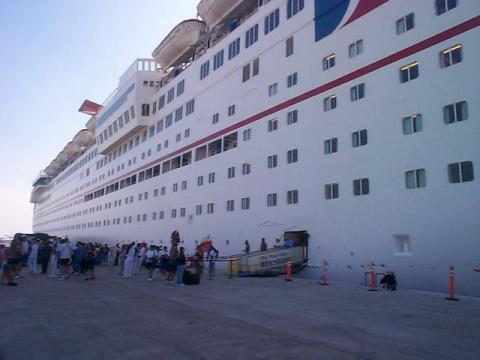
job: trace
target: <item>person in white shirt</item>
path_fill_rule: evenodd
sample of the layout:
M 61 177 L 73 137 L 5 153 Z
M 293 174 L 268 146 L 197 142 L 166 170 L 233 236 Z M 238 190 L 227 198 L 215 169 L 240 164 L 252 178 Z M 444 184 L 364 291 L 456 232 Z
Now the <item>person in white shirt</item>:
M 37 273 L 37 269 L 38 253 L 39 245 L 37 240 L 33 240 L 31 246 L 30 252 L 28 256 L 28 269 L 30 273 L 35 274 Z
M 135 242 L 133 242 L 126 250 L 124 266 L 124 271 L 123 278 L 128 278 L 133 276 L 134 259 L 136 251 Z
M 153 279 L 153 274 L 157 264 L 158 257 L 158 253 L 154 245 L 150 245 L 150 247 L 145 253 L 145 266 L 148 271 L 148 276 L 147 281 L 152 281 Z
M 137 261 L 135 268 L 139 271 L 141 270 L 144 263 L 145 254 L 147 249 L 146 244 L 139 244 L 139 247 L 137 247 L 137 254 L 136 263 Z
M 57 246 L 56 250 L 61 272 L 61 277 L 60 275 L 59 280 L 64 280 L 69 278 L 70 272 L 70 263 L 72 252 L 72 248 L 70 244 L 67 239 L 61 239 Z

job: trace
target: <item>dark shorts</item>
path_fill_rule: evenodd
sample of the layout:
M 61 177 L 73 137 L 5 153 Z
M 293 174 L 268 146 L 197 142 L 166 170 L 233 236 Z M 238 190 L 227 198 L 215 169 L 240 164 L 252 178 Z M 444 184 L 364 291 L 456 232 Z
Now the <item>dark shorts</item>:
M 66 258 L 68 259 L 59 259 L 59 264 L 62 265 L 68 265 L 70 261 L 70 259 Z
M 21 260 L 20 258 L 8 258 L 7 263 L 9 265 L 16 265 L 20 264 Z
M 150 269 L 154 269 L 156 266 L 156 262 L 154 261 L 147 261 L 149 260 L 145 261 L 145 265 L 144 263 L 145 268 Z
M 96 263 L 96 260 L 94 259 L 92 260 L 86 260 L 85 262 L 85 266 L 87 270 L 94 271 Z
M 174 273 L 175 273 L 177 268 L 177 264 L 173 262 L 169 264 L 169 272 Z

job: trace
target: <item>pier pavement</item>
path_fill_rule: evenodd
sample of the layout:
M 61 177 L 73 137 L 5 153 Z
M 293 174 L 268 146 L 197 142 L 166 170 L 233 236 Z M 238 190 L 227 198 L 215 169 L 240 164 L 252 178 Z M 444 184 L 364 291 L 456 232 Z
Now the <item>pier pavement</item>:
M 101 267 L 94 281 L 84 281 L 82 276 L 62 281 L 38 275 L 27 275 L 19 281 L 19 287 L 0 287 L 0 360 L 47 359 L 63 360 L 128 359 L 210 360 L 223 359 L 361 359 L 365 360 L 388 359 L 478 359 L 480 352 L 480 298 L 461 298 L 459 302 L 446 301 L 443 294 L 406 290 L 369 292 L 362 286 L 342 283 L 320 286 L 314 280 L 296 279 L 288 283 L 282 278 L 236 278 L 231 280 L 219 275 L 213 281 L 203 280 L 199 286 L 167 286 L 159 279 L 146 283 L 144 275 L 137 275 L 132 279 L 122 279 L 107 267 Z

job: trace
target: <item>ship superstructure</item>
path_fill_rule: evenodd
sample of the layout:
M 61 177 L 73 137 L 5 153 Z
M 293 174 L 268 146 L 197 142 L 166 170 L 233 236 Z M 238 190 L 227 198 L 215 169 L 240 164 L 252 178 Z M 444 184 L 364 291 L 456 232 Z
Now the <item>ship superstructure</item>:
M 199 18 L 180 22 L 153 51 L 153 59 L 137 59 L 121 78 L 114 95 L 101 105 L 87 104 L 91 118 L 86 125 L 33 183 L 34 231 L 83 240 L 116 243 L 135 241 L 169 244 L 169 233 L 178 229 L 188 250 L 205 237 L 211 237 L 222 254 L 240 253 L 247 238 L 255 248 L 264 236 L 271 244 L 286 231 L 305 230 L 310 234 L 309 263 L 313 268 L 327 259 L 337 279 L 357 280 L 368 261 L 375 261 L 383 269 L 395 270 L 406 286 L 433 289 L 442 289 L 449 264 L 455 264 L 465 280 L 461 292 L 479 295 L 480 288 L 471 269 L 478 265 L 480 227 L 476 218 L 480 206 L 479 165 L 478 78 L 480 2 L 473 0 L 390 1 L 386 0 L 280 0 L 264 1 L 202 0 L 197 7 Z

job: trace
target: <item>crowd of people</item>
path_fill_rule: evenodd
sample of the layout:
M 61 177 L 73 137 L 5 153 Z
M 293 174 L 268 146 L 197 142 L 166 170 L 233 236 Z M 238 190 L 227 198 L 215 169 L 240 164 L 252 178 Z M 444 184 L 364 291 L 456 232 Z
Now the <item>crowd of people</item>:
M 72 276 L 85 275 L 84 280 L 95 280 L 95 267 L 101 265 L 110 265 L 116 268 L 119 275 L 126 279 L 133 277 L 134 273 L 146 273 L 148 281 L 152 281 L 156 272 L 161 280 L 165 280 L 169 284 L 176 284 L 180 286 L 199 284 L 203 272 L 204 260 L 208 263 L 208 278 L 213 279 L 215 272 L 215 262 L 220 254 L 209 240 L 196 247 L 195 253 L 191 256 L 186 255 L 184 247 L 180 246 L 181 241 L 178 231 L 173 231 L 171 238 L 171 247 L 141 243 L 117 244 L 111 248 L 106 244 L 77 242 L 73 245 L 68 238 L 50 237 L 42 239 L 29 235 L 16 234 L 9 247 L 0 245 L 0 266 L 3 270 L 0 283 L 10 286 L 16 286 L 24 266 L 32 274 L 40 273 L 61 280 L 67 280 Z

